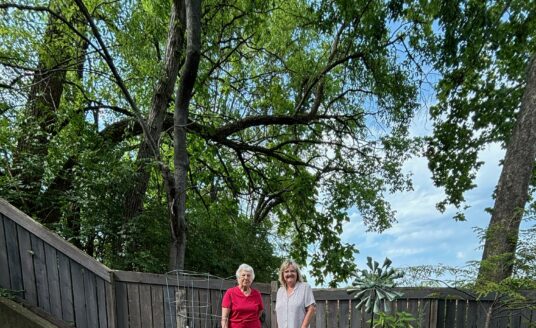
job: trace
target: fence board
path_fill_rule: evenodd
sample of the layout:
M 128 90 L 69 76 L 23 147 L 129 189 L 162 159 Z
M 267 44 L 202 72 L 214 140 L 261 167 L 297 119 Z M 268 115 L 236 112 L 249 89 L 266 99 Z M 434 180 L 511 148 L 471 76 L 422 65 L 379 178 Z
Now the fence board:
M 164 302 L 165 324 L 165 328 L 176 328 L 176 319 L 175 296 L 175 288 L 167 285 L 164 289 L 164 296 L 165 304 Z
M 405 312 L 409 312 L 408 307 L 408 300 L 405 298 L 398 298 L 400 299 L 396 299 L 396 310 L 400 312 L 404 311 Z
M 4 230 L 4 221 L 9 219 L 4 219 L 4 216 L 0 214 L 0 287 L 7 289 L 11 289 L 9 267 L 7 251 L 7 243 Z
M 522 323 L 522 311 L 521 311 L 517 313 L 517 314 L 510 317 L 510 323 L 509 321 L 510 328 L 521 328 L 522 326 L 521 321 Z
M 333 300 L 329 300 L 327 306 L 327 323 L 328 327 L 337 327 L 338 325 L 338 321 L 337 323 L 338 317 L 338 302 Z
M 265 318 L 265 322 L 263 323 L 263 327 L 267 327 L 265 328 L 271 327 L 271 323 L 272 317 L 270 312 L 271 300 L 271 296 L 269 295 L 262 295 L 263 302 L 264 308 Z M 276 320 L 275 317 L 274 320 Z
M 466 323 L 467 307 L 467 301 L 465 300 L 457 300 L 456 309 L 456 320 L 455 327 L 458 328 L 464 328 Z
M 36 281 L 34 272 L 33 257 L 34 252 L 33 252 L 31 244 L 30 235 L 28 231 L 24 229 L 17 225 L 17 232 L 19 244 L 19 251 L 21 262 L 22 273 L 22 277 L 24 289 L 24 299 L 32 305 L 37 307 L 37 300 Z
M 44 247 L 43 243 L 40 239 L 33 235 L 31 235 L 31 246 L 33 250 L 33 259 L 35 272 L 35 276 L 37 297 L 37 303 L 39 307 L 47 313 L 51 313 L 50 303 L 49 294 L 50 296 L 47 276 L 46 261 Z
M 193 288 L 183 287 L 178 287 L 177 291 L 182 291 L 186 295 L 184 300 L 179 299 L 176 293 L 174 300 L 178 318 L 177 319 L 177 325 L 181 325 L 179 321 L 182 317 L 183 313 L 181 311 L 184 306 L 186 309 L 185 313 L 186 317 L 186 322 L 189 327 L 194 325 L 193 317 L 192 316 L 194 313 L 194 308 L 193 303 L 195 295 Z M 181 298 L 184 297 L 180 293 Z
M 490 325 L 492 327 L 500 328 L 504 327 L 508 327 L 513 328 L 513 325 L 510 324 L 510 320 L 516 320 L 513 318 L 506 313 L 493 318 L 492 319 Z
M 488 311 L 491 306 L 491 302 L 479 302 L 478 305 L 476 313 L 477 313 L 476 320 L 476 327 L 479 328 L 484 328 L 487 314 Z
M 44 243 L 45 256 L 46 260 L 46 264 L 48 287 L 50 307 L 50 313 L 54 316 L 58 318 L 62 318 L 61 298 L 59 277 L 58 268 L 58 260 L 56 250 L 49 245 Z
M 58 259 L 58 265 L 59 279 L 61 300 L 62 318 L 64 321 L 73 322 L 75 321 L 74 313 L 73 292 L 71 275 L 70 260 L 66 256 L 61 253 L 57 253 Z
M 477 317 L 478 305 L 476 302 L 469 302 L 467 305 L 467 311 L 468 315 L 467 316 L 466 327 L 469 328 L 476 328 L 476 321 Z
M 106 281 L 105 280 L 106 297 L 106 301 L 107 321 L 108 327 L 111 328 L 122 327 L 118 325 L 116 313 L 117 312 L 116 305 L 117 301 L 116 295 L 115 282 L 113 272 L 110 272 L 110 282 Z
M 84 270 L 84 291 L 86 306 L 86 319 L 89 327 L 99 327 L 98 319 L 99 315 L 98 310 L 95 275 L 91 272 Z
M 210 305 L 209 290 L 207 289 L 198 289 L 198 295 L 200 304 L 199 311 L 199 323 L 200 323 L 198 327 L 203 328 L 207 326 L 211 321 L 209 314 Z
M 363 307 L 361 311 L 362 318 L 362 323 L 363 327 L 369 327 L 371 326 L 369 322 L 373 322 L 373 315 L 366 312 L 365 311 L 365 307 Z
M 419 308 L 419 300 L 417 299 L 408 299 L 407 302 L 407 310 L 406 312 L 410 313 L 414 318 L 418 318 L 420 309 Z
M 139 289 L 139 284 L 129 283 L 127 286 L 128 311 L 129 323 L 129 327 L 137 328 L 141 328 L 140 306 Z
M 73 261 L 70 261 L 71 274 L 72 280 L 73 298 L 74 312 L 74 316 L 77 328 L 94 328 L 88 326 L 85 304 L 84 285 L 84 277 L 85 269 L 77 263 Z
M 437 323 L 436 327 L 439 328 L 452 328 L 450 327 L 446 327 L 445 325 L 445 321 L 446 315 L 445 317 L 446 309 L 446 301 L 444 300 L 438 300 L 437 304 Z
M 430 323 L 430 306 L 431 300 L 427 300 L 419 299 L 418 305 L 418 316 L 414 318 L 417 320 L 414 323 L 416 327 L 429 327 Z
M 326 303 L 325 301 L 321 301 L 317 303 L 316 323 L 316 327 L 319 328 L 326 328 Z
M 445 327 L 449 327 L 450 328 L 455 327 L 456 321 L 456 312 L 457 300 L 445 300 Z
M 349 304 L 350 300 L 341 300 L 339 303 L 339 322 L 338 327 L 341 328 L 347 328 L 349 327 L 350 317 Z
M 141 326 L 143 328 L 148 328 L 154 326 L 153 320 L 152 309 L 152 301 L 151 286 L 146 284 L 141 284 L 139 287 L 140 304 Z
M 102 328 L 108 328 L 108 319 L 106 295 L 106 282 L 102 279 L 100 277 L 96 277 L 96 283 L 97 303 L 97 307 L 99 327 Z
M 530 309 L 523 309 L 518 317 L 517 324 L 517 326 L 512 328 L 526 328 L 530 327 L 530 324 L 533 320 L 533 313 L 535 312 Z
M 116 282 L 115 286 L 116 308 L 116 318 L 118 327 L 129 327 L 129 322 L 128 303 L 127 284 L 120 282 Z
M 10 283 L 11 289 L 17 293 L 22 296 L 23 295 L 22 270 L 20 258 L 16 224 L 10 220 L 6 220 L 4 223 L 4 227 L 6 240 L 8 263 L 9 263 Z
M 220 315 L 221 311 L 221 307 L 222 293 L 218 290 L 212 290 L 210 291 L 211 299 L 211 306 L 213 318 L 213 325 L 210 327 L 219 327 L 221 319 Z M 268 305 L 265 303 L 265 307 L 268 306 L 267 310 L 266 309 L 267 315 L 269 315 L 270 309 L 270 303 L 268 303 Z
M 353 328 L 361 328 L 362 326 L 362 318 L 361 311 L 356 308 L 357 303 L 359 302 L 355 300 L 351 300 L 350 305 L 350 326 Z
M 151 286 L 151 298 L 152 308 L 151 306 L 152 312 L 153 324 L 155 328 L 164 328 L 164 300 L 162 288 L 161 286 Z
M 438 316 L 438 300 L 431 300 L 430 303 L 430 314 L 429 327 L 437 328 Z
M 196 288 L 192 288 L 192 292 L 193 296 L 190 301 L 190 307 L 192 311 L 191 320 L 192 324 L 191 325 L 192 328 L 199 328 L 201 325 L 200 319 L 200 315 L 202 303 L 199 293 L 199 289 Z

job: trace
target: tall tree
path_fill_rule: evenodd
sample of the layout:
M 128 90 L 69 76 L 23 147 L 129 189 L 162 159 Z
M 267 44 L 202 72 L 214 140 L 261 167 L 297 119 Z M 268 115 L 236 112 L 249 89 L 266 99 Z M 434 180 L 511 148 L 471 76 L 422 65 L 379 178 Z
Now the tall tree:
M 521 109 L 517 115 L 515 124 L 510 138 L 507 143 L 506 153 L 500 178 L 496 190 L 494 207 L 485 238 L 485 244 L 478 279 L 482 282 L 488 281 L 499 282 L 512 275 L 519 236 L 520 225 L 529 196 L 529 187 L 533 177 L 534 163 L 536 159 L 536 55 L 529 61 L 525 88 L 521 103 Z
M 433 136 L 428 139 L 429 147 L 427 153 L 435 184 L 445 188 L 447 198 L 437 205 L 440 210 L 444 210 L 449 203 L 459 208 L 465 208 L 464 192 L 474 187 L 476 173 L 482 164 L 478 158 L 478 152 L 490 143 L 499 142 L 506 150 L 501 176 L 494 195 L 495 202 L 485 239 L 485 244 L 479 275 L 481 281 L 499 281 L 511 275 L 523 212 L 529 198 L 529 186 L 534 183 L 535 139 L 534 66 L 536 17 L 532 3 L 524 1 L 430 1 L 423 8 L 420 3 L 414 7 L 414 20 L 428 23 L 421 25 L 416 43 L 433 56 L 433 65 L 442 75 L 437 85 L 438 102 L 431 110 L 434 126 Z M 456 219 L 465 220 L 463 210 L 456 215 Z

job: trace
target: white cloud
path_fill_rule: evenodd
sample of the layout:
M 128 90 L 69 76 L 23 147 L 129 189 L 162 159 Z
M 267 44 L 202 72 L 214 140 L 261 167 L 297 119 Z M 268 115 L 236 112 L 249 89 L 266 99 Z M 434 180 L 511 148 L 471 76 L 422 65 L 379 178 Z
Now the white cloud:
M 420 254 L 426 252 L 426 248 L 394 248 L 396 249 L 391 249 L 387 250 L 386 255 L 391 258 L 394 257 L 402 256 L 406 256 Z
M 364 269 L 367 255 L 380 263 L 386 256 L 392 260 L 395 267 L 402 267 L 418 265 L 432 265 L 463 266 L 469 261 L 480 259 L 482 251 L 478 237 L 474 231 L 474 227 L 485 228 L 489 221 L 489 215 L 484 209 L 493 205 L 492 194 L 499 177 L 501 168 L 498 163 L 505 155 L 499 144 L 491 144 L 479 154 L 479 159 L 485 162 L 477 174 L 475 181 L 478 187 L 466 193 L 467 205 L 471 206 L 466 212 L 467 222 L 457 222 L 452 219 L 456 209 L 449 208 L 442 214 L 436 208 L 436 204 L 445 198 L 443 190 L 435 187 L 432 182 L 426 159 L 422 157 L 416 157 L 408 161 L 404 167 L 405 172 L 411 172 L 413 176 L 414 190 L 410 192 L 398 193 L 387 197 L 397 215 L 398 222 L 382 234 L 367 232 L 358 212 L 354 209 L 350 211 L 350 222 L 344 224 L 343 241 L 355 244 L 360 251 L 357 257 L 358 266 Z M 424 135 L 430 132 L 429 123 L 421 119 L 422 127 L 413 126 L 414 134 Z

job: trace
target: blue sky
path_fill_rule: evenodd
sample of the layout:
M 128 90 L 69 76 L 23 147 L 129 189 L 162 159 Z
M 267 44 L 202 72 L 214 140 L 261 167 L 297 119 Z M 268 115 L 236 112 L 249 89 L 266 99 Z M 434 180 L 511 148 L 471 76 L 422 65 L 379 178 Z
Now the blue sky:
M 492 144 L 482 151 L 479 157 L 485 163 L 478 172 L 476 180 L 476 188 L 466 193 L 465 197 L 470 208 L 465 211 L 467 221 L 457 223 L 453 218 L 456 211 L 453 207 L 441 214 L 434 206 L 445 197 L 443 190 L 434 186 L 431 177 L 426 158 L 417 156 L 407 162 L 404 169 L 413 174 L 414 191 L 387 195 L 392 207 L 396 212 L 397 222 L 389 229 L 380 234 L 375 232 L 367 232 L 358 212 L 352 209 L 349 213 L 352 220 L 344 225 L 343 241 L 355 244 L 360 251 L 356 257 L 359 268 L 365 268 L 367 255 L 381 263 L 386 256 L 393 261 L 393 266 L 397 268 L 422 265 L 440 265 L 463 267 L 471 260 L 480 260 L 482 253 L 478 236 L 473 227 L 486 228 L 489 222 L 490 215 L 484 209 L 493 206 L 492 193 L 498 181 L 501 169 L 499 162 L 504 156 L 504 150 L 497 144 Z M 432 130 L 431 122 L 427 120 L 426 114 L 422 113 L 414 122 L 412 134 L 421 136 L 431 134 Z M 326 287 L 316 285 L 314 281 L 309 281 L 316 287 Z

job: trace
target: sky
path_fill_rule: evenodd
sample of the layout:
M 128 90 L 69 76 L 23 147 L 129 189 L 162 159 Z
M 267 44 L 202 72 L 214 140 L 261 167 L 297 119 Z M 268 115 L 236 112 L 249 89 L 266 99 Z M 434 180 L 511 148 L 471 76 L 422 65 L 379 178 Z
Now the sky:
M 406 163 L 404 170 L 413 174 L 414 191 L 392 194 L 386 196 L 396 213 L 397 222 L 389 229 L 380 234 L 375 232 L 367 232 L 359 213 L 354 209 L 349 210 L 350 220 L 343 227 L 342 241 L 356 245 L 359 250 L 356 259 L 359 269 L 366 269 L 366 257 L 370 256 L 381 264 L 386 257 L 391 259 L 395 268 L 423 265 L 465 267 L 469 261 L 480 260 L 482 255 L 481 242 L 474 228 L 486 228 L 489 222 L 490 216 L 485 209 L 493 206 L 492 194 L 500 176 L 501 168 L 498 163 L 504 156 L 504 150 L 496 143 L 485 148 L 478 156 L 485 163 L 479 170 L 475 182 L 477 187 L 465 193 L 465 197 L 470 208 L 465 211 L 466 221 L 460 222 L 453 219 L 456 209 L 450 207 L 443 214 L 436 209 L 436 204 L 445 198 L 443 190 L 434 186 L 431 177 L 431 173 L 427 166 L 427 160 L 423 157 L 415 157 Z M 412 127 L 412 134 L 420 136 L 432 134 L 432 124 L 424 114 L 417 117 Z M 318 285 L 312 280 L 313 287 L 327 287 Z

